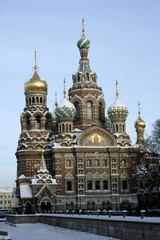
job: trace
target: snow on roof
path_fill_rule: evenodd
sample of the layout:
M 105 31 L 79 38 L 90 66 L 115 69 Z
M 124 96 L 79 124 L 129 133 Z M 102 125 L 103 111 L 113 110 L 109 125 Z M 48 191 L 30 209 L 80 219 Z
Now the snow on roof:
M 23 173 L 19 178 L 20 179 L 22 179 L 27 178 Z
M 32 191 L 30 185 L 20 185 L 20 197 L 23 198 L 32 198 Z
M 0 188 L 0 193 L 12 193 L 13 189 L 13 188 L 6 187 L 4 188 Z
M 78 133 L 83 131 L 77 128 L 76 128 L 73 130 L 74 133 Z

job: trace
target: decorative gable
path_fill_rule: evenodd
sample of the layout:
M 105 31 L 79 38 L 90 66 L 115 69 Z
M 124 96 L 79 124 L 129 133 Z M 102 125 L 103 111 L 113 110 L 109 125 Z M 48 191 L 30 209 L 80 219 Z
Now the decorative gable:
M 109 132 L 102 128 L 97 126 L 94 126 L 86 130 L 79 136 L 77 144 L 79 146 L 116 146 L 116 140 L 113 135 L 109 133 Z

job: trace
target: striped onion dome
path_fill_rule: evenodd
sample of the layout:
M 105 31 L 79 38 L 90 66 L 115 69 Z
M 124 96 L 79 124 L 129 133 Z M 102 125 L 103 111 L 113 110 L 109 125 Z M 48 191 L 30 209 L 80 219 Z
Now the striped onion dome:
M 74 118 L 76 113 L 76 110 L 74 106 L 68 99 L 64 97 L 64 99 L 62 101 L 55 110 L 56 117 L 59 119 L 60 118 Z
M 87 50 L 90 46 L 90 40 L 89 40 L 84 36 L 81 37 L 81 38 L 77 43 L 78 48 L 80 49 L 87 48 Z

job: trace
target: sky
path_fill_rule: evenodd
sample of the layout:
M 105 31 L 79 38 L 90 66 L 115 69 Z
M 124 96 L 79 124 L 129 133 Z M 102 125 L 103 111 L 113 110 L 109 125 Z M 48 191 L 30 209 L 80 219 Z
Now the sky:
M 97 73 L 98 79 L 98 86 L 102 87 L 104 93 L 106 104 L 106 110 L 115 100 L 115 83 L 118 79 L 119 100 L 128 107 L 129 113 L 126 124 L 127 126 L 127 132 L 130 136 L 133 143 L 136 143 L 136 134 L 134 124 L 138 116 L 138 100 L 141 104 L 141 117 L 146 123 L 145 136 L 150 135 L 154 121 L 160 117 L 160 96 L 159 92 L 160 88 L 160 13 L 160 0 L 88 0 L 81 0 L 80 2 L 73 0 L 61 0 L 57 1 L 53 0 L 0 0 L 0 82 L 1 86 L 0 103 L 0 187 L 9 186 L 14 186 L 16 177 L 16 159 L 15 154 L 21 129 L 20 122 L 20 116 L 25 106 L 24 87 L 24 83 L 32 77 L 34 64 L 34 51 L 37 50 L 37 62 L 40 77 L 46 80 L 48 84 L 48 105 L 50 112 L 54 112 L 55 91 L 57 91 L 58 102 L 61 102 L 63 95 L 63 79 L 66 78 L 66 90 L 72 86 L 72 74 L 77 72 L 79 63 L 80 55 L 77 46 L 77 41 L 81 38 L 82 32 L 82 18 L 84 18 L 85 32 L 86 37 L 91 41 L 91 46 L 89 50 L 89 57 L 91 69 Z

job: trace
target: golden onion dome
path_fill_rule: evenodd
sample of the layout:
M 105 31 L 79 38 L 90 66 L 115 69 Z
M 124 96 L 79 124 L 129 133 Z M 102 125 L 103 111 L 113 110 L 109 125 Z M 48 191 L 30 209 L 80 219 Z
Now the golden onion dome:
M 140 116 L 135 123 L 134 125 L 136 129 L 144 129 L 146 125 L 145 123 L 141 118 Z
M 140 101 L 138 104 L 138 115 L 139 115 L 137 120 L 136 121 L 134 125 L 137 131 L 139 129 L 144 129 L 146 125 L 144 121 L 142 119 L 140 115 Z
M 48 87 L 46 81 L 41 79 L 38 74 L 36 68 L 32 78 L 27 82 L 24 85 L 24 90 L 25 92 L 30 91 L 43 91 L 47 92 Z
M 42 80 L 39 76 L 37 72 L 37 68 L 36 55 L 36 50 L 35 53 L 35 65 L 34 67 L 35 71 L 32 78 L 27 82 L 24 85 L 24 90 L 25 92 L 30 91 L 40 91 L 47 92 L 48 88 L 48 86 L 45 80 Z

